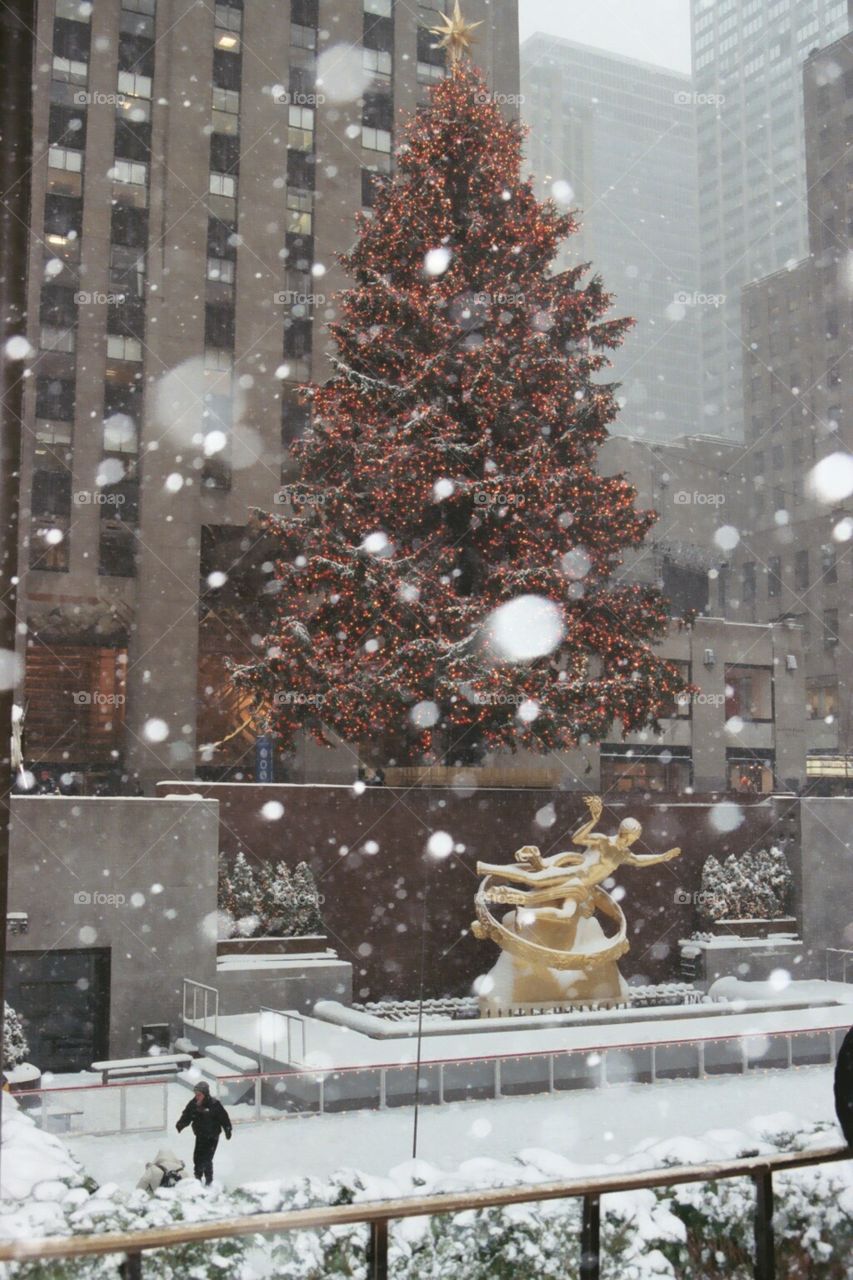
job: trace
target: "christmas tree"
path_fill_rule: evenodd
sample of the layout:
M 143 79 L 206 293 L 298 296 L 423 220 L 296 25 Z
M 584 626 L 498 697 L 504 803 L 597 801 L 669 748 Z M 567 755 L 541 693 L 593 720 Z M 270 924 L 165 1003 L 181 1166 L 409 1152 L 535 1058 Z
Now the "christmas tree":
M 260 661 L 233 671 L 238 686 L 253 690 L 261 718 L 287 749 L 302 726 L 327 743 L 327 726 L 346 740 L 382 743 L 388 760 L 464 760 L 495 748 L 561 749 L 607 736 L 616 720 L 626 732 L 652 725 L 685 686 L 676 668 L 653 650 L 667 623 L 667 606 L 658 591 L 613 580 L 625 550 L 640 546 L 657 513 L 635 509 L 635 489 L 623 478 L 597 475 L 596 454 L 618 412 L 613 385 L 595 381 L 631 322 L 604 318 L 611 301 L 597 275 L 582 284 L 585 267 L 549 276 L 549 263 L 576 223 L 549 201 L 540 204 L 521 172 L 522 129 L 504 119 L 477 69 L 458 56 L 447 79 L 434 89 L 429 106 L 414 118 L 397 156 L 397 175 L 380 190 L 372 217 L 361 219 L 359 240 L 343 262 L 356 284 L 344 294 L 331 332 L 337 349 L 332 380 L 313 391 L 313 426 L 295 450 L 300 479 L 291 487 L 292 511 L 261 520 L 275 544 L 274 620 Z
M 301 936 L 322 932 L 324 927 L 322 923 L 317 885 L 312 872 L 305 862 L 299 862 L 293 875 L 293 933 Z
M 290 935 L 294 934 L 294 890 L 289 868 L 285 862 L 279 861 L 273 869 L 264 868 L 266 873 L 262 885 L 260 911 L 263 924 L 263 933 L 271 935 Z
M 238 932 L 248 937 L 256 931 L 259 923 L 258 910 L 258 887 L 253 871 L 241 849 L 237 854 L 230 875 L 231 911 L 235 918 Z
M 4 1002 L 3 1061 L 3 1069 L 11 1069 L 18 1065 L 26 1059 L 29 1049 L 20 1016 L 9 1004 Z
M 727 920 L 768 920 L 781 918 L 786 915 L 793 890 L 793 875 L 781 848 L 774 846 L 769 850 L 748 850 L 739 858 L 732 854 L 721 864 L 713 855 L 709 856 L 703 867 L 700 897 L 700 913 L 712 921 Z

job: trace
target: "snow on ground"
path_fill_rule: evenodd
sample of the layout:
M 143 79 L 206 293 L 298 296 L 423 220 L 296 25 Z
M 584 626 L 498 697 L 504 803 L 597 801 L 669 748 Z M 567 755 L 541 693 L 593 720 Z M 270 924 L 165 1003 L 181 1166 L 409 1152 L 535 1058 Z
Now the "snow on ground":
M 739 1131 L 738 1136 L 797 1131 L 819 1121 L 835 1125 L 831 1068 L 824 1067 L 743 1077 L 624 1086 L 543 1096 L 420 1108 L 418 1157 L 448 1171 L 477 1156 L 506 1161 L 523 1149 L 541 1148 L 581 1166 L 613 1166 L 664 1141 L 687 1159 L 696 1139 L 713 1131 Z M 359 1112 L 238 1124 L 232 1142 L 221 1140 L 215 1163 L 217 1181 L 232 1189 L 242 1183 L 309 1175 L 325 1178 L 341 1167 L 354 1167 L 380 1177 L 412 1156 L 413 1109 L 401 1108 L 379 1112 Z M 134 1185 L 161 1142 L 160 1134 L 67 1137 L 67 1146 L 94 1178 L 129 1188 Z M 190 1164 L 193 1140 L 187 1131 L 174 1137 L 173 1149 Z M 188 1096 L 186 1092 L 170 1086 L 170 1125 Z
M 11 1094 L 0 1092 L 2 1103 L 3 1158 L 1 1163 L 0 1198 L 10 1200 L 43 1199 L 65 1179 L 78 1180 L 82 1172 L 61 1141 L 37 1128 L 32 1120 L 21 1111 Z

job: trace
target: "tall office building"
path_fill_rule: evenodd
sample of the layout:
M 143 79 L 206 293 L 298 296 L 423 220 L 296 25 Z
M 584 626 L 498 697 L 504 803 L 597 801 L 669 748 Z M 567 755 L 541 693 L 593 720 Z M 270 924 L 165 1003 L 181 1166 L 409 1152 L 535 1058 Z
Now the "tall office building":
M 249 557 L 246 528 L 251 508 L 272 509 L 288 469 L 288 446 L 306 424 L 299 386 L 328 372 L 325 325 L 334 315 L 333 294 L 344 282 L 334 257 L 353 243 L 355 210 L 371 206 L 376 176 L 390 171 L 401 112 L 415 108 L 445 68 L 433 35 L 444 0 L 408 4 L 387 0 L 223 0 L 206 6 L 183 0 L 42 0 L 37 12 L 29 295 L 31 360 L 26 392 L 20 611 L 26 624 L 25 745 L 27 760 L 59 769 L 125 769 L 142 778 L 192 776 L 201 759 L 212 767 L 254 763 L 254 739 L 231 731 L 242 722 L 225 674 L 226 661 L 248 659 L 252 627 L 239 600 L 228 600 L 228 571 Z M 481 22 L 475 54 L 500 94 L 518 93 L 517 0 L 467 0 L 466 17 Z M 199 744 L 228 737 L 228 744 L 199 755 Z
M 747 443 L 739 467 L 748 499 L 737 520 L 741 533 L 726 601 L 728 615 L 740 621 L 763 622 L 781 618 L 803 629 L 807 704 L 807 738 L 810 780 L 823 788 L 853 787 L 853 513 L 845 469 L 853 446 L 853 319 L 850 308 L 851 236 L 853 232 L 853 163 L 849 156 L 853 107 L 853 37 L 845 37 L 808 58 L 804 68 L 805 150 L 808 196 L 809 254 L 793 267 L 755 281 L 743 291 L 744 373 Z
M 544 34 L 535 34 L 522 45 L 521 69 L 524 119 L 529 128 L 528 159 L 541 194 L 556 194 L 567 206 L 579 209 L 580 232 L 566 242 L 559 263 L 563 267 L 589 261 L 614 295 L 613 315 L 632 315 L 637 323 L 613 358 L 613 377 L 622 383 L 623 411 L 613 430 L 652 440 L 667 440 L 706 429 L 699 416 L 698 236 L 693 95 L 689 76 Z
M 837 39 L 848 30 L 848 0 L 692 0 L 693 61 L 699 174 L 699 219 L 701 242 L 700 292 L 708 301 L 700 308 L 704 376 L 702 394 L 706 430 L 743 437 L 743 339 L 740 320 L 740 291 L 749 280 L 783 269 L 807 253 L 807 209 L 801 69 L 810 52 Z

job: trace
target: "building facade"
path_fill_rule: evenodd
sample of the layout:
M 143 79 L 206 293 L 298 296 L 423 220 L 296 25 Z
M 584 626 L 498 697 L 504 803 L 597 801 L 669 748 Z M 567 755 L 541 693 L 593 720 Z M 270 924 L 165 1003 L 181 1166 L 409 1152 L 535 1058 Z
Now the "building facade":
M 522 112 L 529 131 L 527 154 L 541 195 L 555 196 L 565 208 L 577 208 L 580 230 L 565 243 L 558 265 L 564 269 L 588 261 L 614 296 L 612 315 L 631 315 L 637 323 L 613 358 L 613 378 L 621 383 L 623 410 L 614 429 L 650 440 L 664 440 L 703 429 L 699 416 L 699 337 L 695 302 L 698 285 L 698 237 L 694 108 L 689 76 L 551 36 L 536 34 L 523 43 L 521 58 Z
M 334 293 L 344 282 L 335 258 L 354 241 L 354 213 L 371 205 L 376 176 L 389 172 L 399 124 L 444 73 L 444 57 L 429 32 L 444 9 L 443 0 L 411 5 L 388 0 L 252 0 L 199 6 L 187 0 L 46 0 L 38 5 L 29 299 L 32 359 L 26 394 L 21 547 L 26 759 L 54 771 L 133 775 L 146 786 L 155 778 L 194 775 L 201 745 L 240 719 L 225 677 L 225 661 L 249 654 L 247 624 L 238 607 L 219 609 L 216 593 L 250 549 L 245 530 L 251 508 L 272 509 L 288 472 L 289 447 L 307 424 L 299 387 L 327 373 L 325 324 L 334 317 Z M 518 90 L 517 0 L 468 0 L 466 15 L 481 24 L 475 54 L 497 92 L 514 99 Z M 233 740 L 228 760 L 255 759 L 249 734 Z
M 701 322 L 703 361 L 702 401 L 707 430 L 742 439 L 744 414 L 740 291 L 749 280 L 786 268 L 803 257 L 807 251 L 806 174 L 802 88 L 802 67 L 811 52 L 848 32 L 848 0 L 692 0 L 693 85 L 697 138 L 701 252 L 698 314 Z
M 806 710 L 810 781 L 821 790 L 840 790 L 853 785 L 853 619 L 850 602 L 853 585 L 853 513 L 844 469 L 853 444 L 853 403 L 851 393 L 850 237 L 853 230 L 853 165 L 847 156 L 853 123 L 853 42 L 847 37 L 811 55 L 804 69 L 805 149 L 808 190 L 809 255 L 792 267 L 752 283 L 742 293 L 742 324 L 748 342 L 744 360 L 744 391 L 748 437 L 738 469 L 747 495 L 740 522 L 744 535 L 736 554 L 727 603 L 728 617 L 759 622 L 786 617 L 801 626 L 805 642 Z

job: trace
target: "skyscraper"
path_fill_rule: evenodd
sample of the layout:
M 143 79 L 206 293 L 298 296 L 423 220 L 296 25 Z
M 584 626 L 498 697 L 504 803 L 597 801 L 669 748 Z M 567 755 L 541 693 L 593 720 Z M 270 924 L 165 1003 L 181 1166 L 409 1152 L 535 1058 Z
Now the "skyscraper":
M 375 181 L 390 170 L 401 111 L 414 108 L 445 68 L 430 28 L 437 24 L 444 0 L 409 5 L 389 0 L 222 0 L 205 7 L 183 0 L 46 0 L 38 5 L 29 299 L 31 359 L 25 413 L 21 613 L 26 626 L 25 745 L 28 760 L 66 769 L 130 769 L 144 779 L 194 775 L 200 741 L 230 736 L 228 747 L 207 752 L 211 766 L 254 761 L 254 740 L 230 732 L 241 720 L 228 686 L 224 663 L 247 655 L 250 622 L 227 594 L 229 570 L 247 557 L 246 528 L 252 508 L 273 509 L 288 468 L 288 447 L 307 421 L 299 386 L 328 372 L 324 326 L 334 314 L 333 293 L 344 282 L 334 258 L 354 240 L 354 212 L 371 206 Z M 518 94 L 517 0 L 467 0 L 467 17 L 481 22 L 475 54 L 500 94 Z
M 742 348 L 739 290 L 752 279 L 780 270 L 804 257 L 807 251 L 807 212 L 801 68 L 812 49 L 829 43 L 848 31 L 847 0 L 692 0 L 693 63 L 699 174 L 699 221 L 701 242 L 700 291 L 706 301 L 700 308 L 704 379 L 702 394 L 705 429 L 741 438 L 743 433 Z
M 622 382 L 623 411 L 613 430 L 662 441 L 704 429 L 699 417 L 699 372 L 697 320 L 698 248 L 693 100 L 689 76 L 558 38 L 537 33 L 522 45 L 523 117 L 530 130 L 527 155 L 541 194 L 554 195 L 565 207 L 579 209 L 580 232 L 567 241 L 559 262 L 562 267 L 588 261 L 614 295 L 613 316 L 632 315 L 638 323 L 613 358 L 613 378 Z

